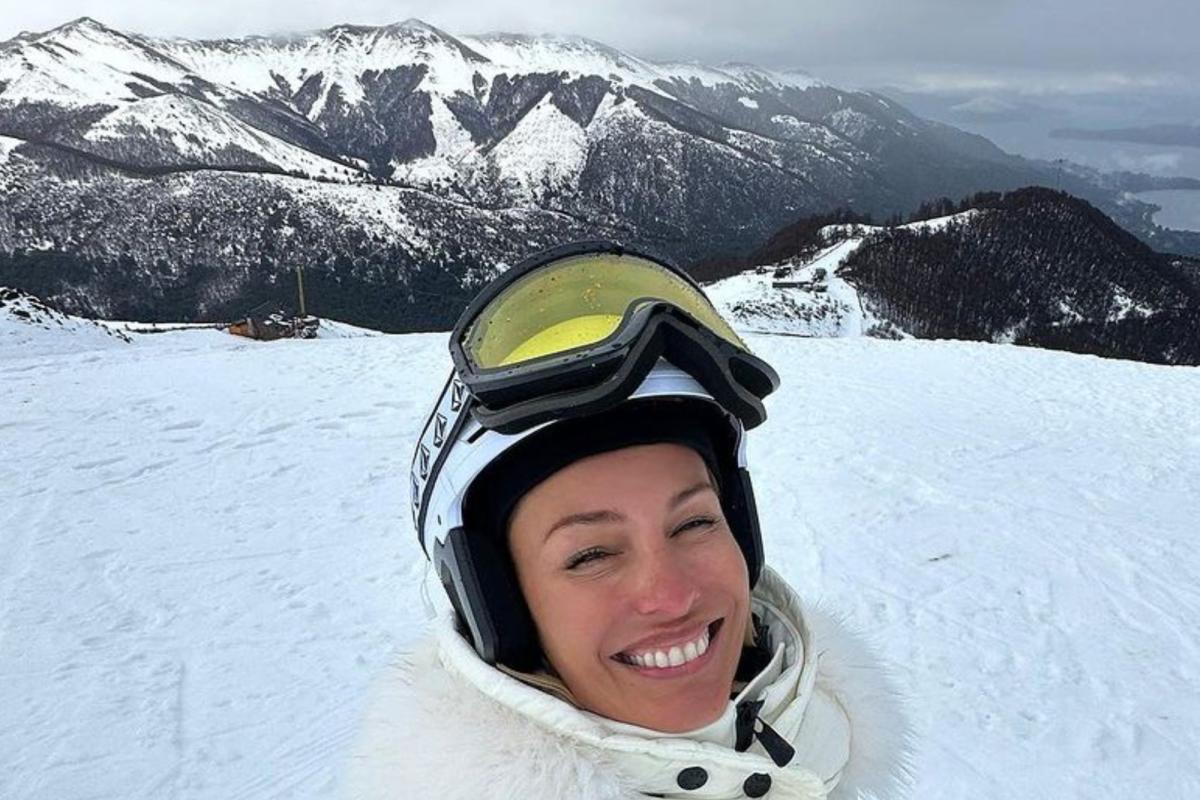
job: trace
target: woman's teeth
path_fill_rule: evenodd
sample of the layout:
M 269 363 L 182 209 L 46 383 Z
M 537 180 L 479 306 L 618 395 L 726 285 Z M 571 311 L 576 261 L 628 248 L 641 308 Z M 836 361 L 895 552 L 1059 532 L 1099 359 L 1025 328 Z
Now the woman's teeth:
M 682 645 L 673 646 L 665 650 L 656 650 L 637 653 L 621 653 L 621 659 L 631 664 L 644 668 L 662 668 L 677 667 L 699 658 L 707 651 L 710 639 L 709 632 L 707 628 L 697 638 Z

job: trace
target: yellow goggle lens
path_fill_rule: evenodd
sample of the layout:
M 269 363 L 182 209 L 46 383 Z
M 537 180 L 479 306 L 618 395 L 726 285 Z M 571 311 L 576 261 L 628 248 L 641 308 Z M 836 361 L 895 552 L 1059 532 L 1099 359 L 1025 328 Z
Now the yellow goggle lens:
M 488 304 L 465 332 L 464 350 L 476 367 L 484 369 L 509 366 L 594 345 L 612 337 L 629 310 L 642 301 L 665 301 L 686 312 L 715 333 L 745 350 L 745 344 L 713 307 L 704 294 L 685 279 L 659 264 L 636 256 L 602 253 L 571 256 L 535 269 L 506 288 Z
M 500 362 L 501 367 L 563 352 L 602 341 L 612 335 L 621 322 L 621 317 L 609 314 L 595 314 L 568 320 L 558 323 L 536 333 L 529 339 L 519 345 Z

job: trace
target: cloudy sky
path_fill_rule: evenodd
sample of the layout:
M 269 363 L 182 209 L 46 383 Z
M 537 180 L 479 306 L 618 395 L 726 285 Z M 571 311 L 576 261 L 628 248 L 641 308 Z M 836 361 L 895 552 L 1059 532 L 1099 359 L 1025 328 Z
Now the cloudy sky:
M 920 91 L 972 91 L 1013 89 L 1029 95 L 1121 91 L 1188 91 L 1200 76 L 1200 2 L 1192 0 L 777 0 L 621 0 L 581 2 L 560 0 L 312 0 L 217 0 L 188 4 L 165 3 L 160 0 L 44 0 L 22 3 L 12 0 L 0 18 L 0 40 L 26 30 L 44 30 L 85 14 L 113 27 L 145 33 L 205 37 L 313 29 L 343 22 L 379 24 L 417 17 L 453 33 L 476 33 L 496 30 L 582 34 L 650 59 L 694 59 L 707 62 L 748 61 L 771 67 L 801 68 L 836 83 L 871 86 L 889 85 Z

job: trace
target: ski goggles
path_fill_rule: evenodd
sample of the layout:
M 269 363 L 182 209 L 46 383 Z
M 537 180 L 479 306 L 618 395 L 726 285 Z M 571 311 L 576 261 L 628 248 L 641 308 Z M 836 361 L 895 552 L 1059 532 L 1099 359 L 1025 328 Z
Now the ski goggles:
M 459 319 L 449 343 L 457 374 L 474 400 L 473 414 L 485 428 L 512 434 L 549 419 L 596 413 L 628 397 L 660 357 L 690 372 L 727 409 L 751 429 L 766 419 L 762 399 L 780 385 L 777 373 L 764 361 L 754 356 L 691 278 L 672 266 L 613 244 L 587 242 L 546 251 L 505 272 L 482 291 Z

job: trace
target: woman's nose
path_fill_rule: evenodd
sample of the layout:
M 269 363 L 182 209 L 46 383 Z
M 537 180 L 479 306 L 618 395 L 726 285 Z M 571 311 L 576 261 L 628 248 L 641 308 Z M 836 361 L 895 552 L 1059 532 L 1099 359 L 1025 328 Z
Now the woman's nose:
M 644 554 L 636 574 L 634 590 L 634 607 L 639 614 L 654 615 L 670 618 L 686 616 L 692 609 L 701 594 L 699 588 L 686 564 L 667 548 L 658 548 Z

